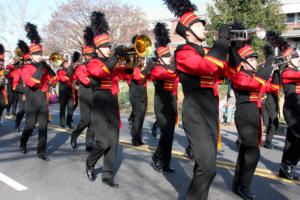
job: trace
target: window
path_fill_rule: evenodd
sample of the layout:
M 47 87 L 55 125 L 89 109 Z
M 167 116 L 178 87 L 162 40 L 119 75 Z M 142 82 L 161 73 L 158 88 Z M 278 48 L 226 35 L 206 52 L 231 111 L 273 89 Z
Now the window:
M 300 13 L 297 13 L 297 22 L 300 23 Z
M 287 22 L 290 23 L 294 23 L 295 21 L 295 14 L 293 13 L 291 14 L 287 14 Z

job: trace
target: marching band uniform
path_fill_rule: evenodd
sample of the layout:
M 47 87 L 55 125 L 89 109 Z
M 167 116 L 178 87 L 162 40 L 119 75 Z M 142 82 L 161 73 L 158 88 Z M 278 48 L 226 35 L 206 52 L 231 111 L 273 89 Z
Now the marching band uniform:
M 277 80 L 277 84 L 272 84 L 268 81 L 271 75 L 273 69 L 269 63 L 267 65 L 256 73 L 252 70 L 249 70 L 241 66 L 241 61 L 252 57 L 257 58 L 257 54 L 253 52 L 252 46 L 246 45 L 235 53 L 230 54 L 229 61 L 230 67 L 238 68 L 237 73 L 231 73 L 233 70 L 228 70 L 230 79 L 231 79 L 236 98 L 236 102 L 235 123 L 241 140 L 233 184 L 233 191 L 244 199 L 256 199 L 255 195 L 249 190 L 250 186 L 260 155 L 259 144 L 261 144 L 261 135 L 262 137 L 261 128 L 261 100 L 264 93 L 278 90 L 279 86 L 278 84 L 279 80 Z M 231 55 L 236 55 L 237 57 L 231 57 Z
M 279 121 L 278 117 L 279 107 L 278 103 L 279 97 L 278 99 L 279 93 L 279 89 L 277 90 L 275 90 L 266 94 L 265 105 L 265 110 L 263 111 L 267 112 L 267 122 L 266 137 L 264 145 L 264 147 L 269 149 L 273 149 L 272 141 L 274 136 L 278 130 L 279 126 Z M 272 76 L 279 76 L 280 78 L 280 73 L 277 69 Z M 275 77 L 274 77 L 268 81 L 272 81 Z
M 64 128 L 66 123 L 68 128 L 72 129 L 72 119 L 74 108 L 74 98 L 73 83 L 74 79 L 73 74 L 73 70 L 71 66 L 67 67 L 64 67 L 63 65 L 69 61 L 64 61 L 62 64 L 63 68 L 57 71 L 57 75 L 59 82 L 59 93 L 60 113 L 60 126 Z M 67 108 L 67 119 L 65 119 L 65 114 Z
M 6 76 L 7 80 L 7 97 L 8 101 L 7 108 L 7 114 L 11 114 L 10 113 L 12 107 L 12 114 L 15 115 L 16 115 L 16 111 L 18 102 L 17 94 L 16 93 L 13 89 L 13 80 L 16 75 L 17 68 L 19 67 L 20 62 L 18 62 L 13 65 L 8 65 L 7 70 L 8 68 L 9 72 Z
M 47 139 L 48 111 L 48 102 L 46 93 L 48 88 L 48 81 L 50 80 L 51 76 L 55 76 L 55 74 L 47 64 L 43 62 L 34 62 L 25 64 L 21 71 L 21 77 L 24 82 L 26 86 L 25 94 L 26 98 L 25 105 L 26 119 L 26 123 L 20 139 L 20 148 L 21 152 L 25 153 L 27 152 L 26 145 L 29 138 L 37 122 L 39 124 L 38 129 L 38 142 L 37 153 L 38 157 L 46 161 L 50 161 L 45 155 L 46 151 Z M 42 54 L 42 47 L 40 44 L 40 36 L 39 36 L 35 25 L 28 23 L 25 27 L 27 34 L 32 43 L 30 47 L 30 55 L 37 54 L 39 55 Z
M 287 129 L 285 145 L 283 152 L 280 170 L 279 172 L 279 176 L 284 177 L 290 179 L 297 179 L 294 170 L 294 166 L 296 166 L 300 158 L 300 113 L 300 72 L 298 66 L 294 66 L 290 63 L 283 71 L 281 77 L 282 77 L 282 81 L 285 99 L 283 110 L 283 113 L 288 127 Z M 300 58 L 297 52 L 291 48 L 287 48 L 281 55 L 291 59 Z
M 146 114 L 147 106 L 147 76 L 145 76 L 140 68 L 135 66 L 134 68 L 133 66 L 133 74 L 129 77 L 132 77 L 127 81 L 129 86 L 129 99 L 132 107 L 132 111 L 130 117 L 131 124 L 131 128 L 132 144 L 135 146 L 143 145 L 144 144 L 142 140 L 142 130 L 144 119 Z
M 21 76 L 21 73 L 23 66 L 20 66 L 16 71 L 16 75 L 14 76 L 13 83 L 13 90 L 16 92 L 18 100 L 18 111 L 16 115 L 15 124 L 15 128 L 17 131 L 18 133 L 20 130 L 20 124 L 25 114 L 25 93 L 24 95 L 25 90 Z
M 20 129 L 20 124 L 25 114 L 25 85 L 22 79 L 21 74 L 24 64 L 30 60 L 30 52 L 29 48 L 25 42 L 21 40 L 19 40 L 18 44 L 18 48 L 20 48 L 23 54 L 22 56 L 23 58 L 23 63 L 16 71 L 16 75 L 14 76 L 13 83 L 13 90 L 16 92 L 18 100 L 18 110 L 15 121 L 15 128 L 19 133 Z
M 178 47 L 175 53 L 176 68 L 181 82 L 184 95 L 184 99 L 182 109 L 182 115 L 183 129 L 189 140 L 195 160 L 194 174 L 185 198 L 188 200 L 208 199 L 209 188 L 213 181 L 216 174 L 216 159 L 219 128 L 218 113 L 218 93 L 219 75 L 224 73 L 223 70 L 228 51 L 228 37 L 229 27 L 225 26 L 221 27 L 219 33 L 219 39 L 215 42 L 213 47 L 205 54 L 204 48 L 200 45 L 188 42 L 186 34 L 188 30 L 199 42 L 202 42 L 190 27 L 197 23 L 202 23 L 204 28 L 205 21 L 199 19 L 194 12 L 195 8 L 190 2 L 182 1 L 166 1 L 167 6 L 180 18 L 175 31 L 181 36 L 187 40 L 187 43 Z M 185 12 L 182 12 L 183 8 L 185 8 Z
M 0 44 L 0 120 L 1 122 L 1 117 L 4 109 L 6 108 L 7 104 L 7 95 L 5 85 L 5 77 L 6 73 L 4 69 L 4 52 L 5 52 L 4 48 L 2 44 Z
M 93 57 L 87 65 L 87 71 L 92 80 L 92 89 L 93 93 L 92 102 L 92 106 L 90 122 L 90 126 L 93 131 L 95 131 L 95 136 L 96 142 L 91 152 L 86 161 L 86 171 L 88 178 L 93 182 L 96 178 L 94 167 L 98 160 L 104 155 L 104 160 L 102 174 L 102 182 L 112 187 L 118 188 L 118 184 L 114 182 L 113 171 L 113 167 L 117 151 L 119 135 L 120 118 L 119 114 L 118 95 L 119 90 L 118 85 L 118 79 L 119 69 L 115 67 L 118 60 L 117 48 L 115 49 L 115 53 L 112 57 L 106 58 L 101 49 L 105 49 L 111 46 L 109 35 L 107 34 L 108 30 L 108 26 L 104 13 L 93 11 L 91 18 L 91 22 L 94 34 L 94 45 L 99 54 L 102 54 L 103 57 Z
M 153 162 L 152 164 L 154 169 L 160 172 L 163 171 L 174 173 L 176 171 L 170 167 L 172 147 L 175 127 L 177 115 L 177 95 L 178 83 L 179 79 L 174 65 L 167 65 L 161 60 L 162 63 L 156 64 L 151 70 L 150 76 L 155 88 L 154 103 L 154 108 L 157 122 L 159 127 L 161 131 L 161 134 L 158 145 L 154 154 L 152 158 Z M 156 50 L 155 52 L 157 59 L 161 59 L 164 57 L 170 58 L 171 54 L 168 46 L 167 46 L 170 41 L 169 34 L 166 24 L 161 23 L 157 23 L 154 29 L 155 36 L 157 41 L 156 46 Z
M 94 138 L 95 136 L 94 131 L 91 130 L 90 125 L 90 119 L 92 104 L 92 94 L 91 81 L 88 76 L 88 73 L 86 67 L 87 63 L 91 60 L 87 59 L 86 59 L 84 63 L 79 64 L 75 69 L 75 75 L 77 80 L 79 84 L 79 93 L 80 115 L 80 121 L 76 128 L 73 130 L 71 138 L 71 146 L 76 149 L 77 143 L 77 138 L 85 128 L 89 128 L 87 129 L 86 140 L 86 151 L 92 151 L 93 144 L 94 142 Z M 91 57 L 94 52 L 94 50 L 92 46 L 84 46 L 82 52 L 83 55 L 87 57 Z M 87 33 L 88 34 L 94 34 L 88 32 L 89 27 L 87 27 L 85 31 L 85 35 L 84 37 L 87 41 L 86 37 L 88 37 Z M 84 42 L 86 43 L 86 44 L 90 42 L 86 41 Z M 93 35 L 92 35 L 92 39 L 93 39 Z

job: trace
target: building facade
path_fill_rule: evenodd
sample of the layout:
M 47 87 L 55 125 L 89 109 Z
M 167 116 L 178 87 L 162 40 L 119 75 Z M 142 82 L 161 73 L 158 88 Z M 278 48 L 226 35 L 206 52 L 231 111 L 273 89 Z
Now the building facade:
M 288 40 L 291 47 L 297 49 L 297 50 L 300 54 L 300 0 L 282 0 L 282 12 L 286 15 L 286 19 L 287 29 L 283 34 L 282 36 Z

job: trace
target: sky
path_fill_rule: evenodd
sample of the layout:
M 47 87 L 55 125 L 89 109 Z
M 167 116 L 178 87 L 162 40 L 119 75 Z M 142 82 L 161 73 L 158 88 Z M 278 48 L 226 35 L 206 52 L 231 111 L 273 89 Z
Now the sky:
M 39 30 L 41 30 L 43 26 L 47 25 L 51 18 L 51 14 L 61 5 L 69 1 L 70 0 L 0 0 L 0 9 L 3 10 L 4 9 L 9 17 L 12 18 L 16 15 L 23 15 L 22 19 L 14 26 L 20 26 L 24 23 L 29 21 L 35 24 L 39 27 Z M 162 19 L 167 19 L 175 17 L 169 11 L 164 4 L 162 0 L 118 0 L 122 3 L 125 3 L 133 6 L 139 8 L 145 12 L 148 20 L 151 21 Z M 13 49 L 18 39 L 7 32 L 4 34 L 2 30 L 0 33 L 0 42 L 3 43 Z M 197 5 L 200 14 L 205 14 L 206 8 L 206 3 L 212 3 L 212 0 L 192 0 L 193 3 Z M 25 35 L 26 34 L 21 31 L 19 35 L 20 39 L 24 39 Z M 23 11 L 22 8 L 27 8 Z M 25 4 L 27 1 L 27 5 Z

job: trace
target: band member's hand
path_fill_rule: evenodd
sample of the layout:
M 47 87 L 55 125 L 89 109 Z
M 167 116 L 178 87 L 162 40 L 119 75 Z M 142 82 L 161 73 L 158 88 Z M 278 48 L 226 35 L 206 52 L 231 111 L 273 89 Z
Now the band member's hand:
M 115 50 L 114 55 L 115 55 L 119 56 L 117 57 L 126 56 L 125 46 L 124 45 L 120 45 L 116 47 Z
M 227 39 L 228 41 L 230 38 L 230 34 L 231 26 L 233 25 L 229 24 L 223 24 L 219 27 L 218 34 L 219 38 Z
M 273 56 L 275 55 L 274 49 L 270 44 L 269 46 L 268 44 L 263 47 L 263 52 L 266 57 L 270 55 L 274 55 Z
M 5 80 L 4 77 L 0 77 L 0 87 L 4 85 L 5 84 Z

